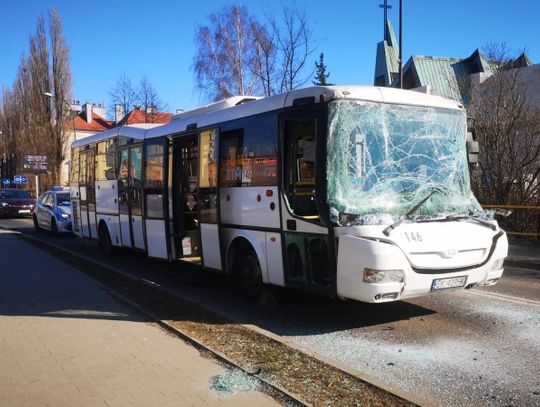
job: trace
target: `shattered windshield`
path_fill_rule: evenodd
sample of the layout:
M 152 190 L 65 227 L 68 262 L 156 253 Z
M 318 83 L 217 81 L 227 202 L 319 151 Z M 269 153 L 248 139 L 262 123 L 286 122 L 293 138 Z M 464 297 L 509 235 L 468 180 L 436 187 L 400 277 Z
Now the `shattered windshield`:
M 362 224 L 389 224 L 405 214 L 434 190 L 440 192 L 431 196 L 417 211 L 416 215 L 435 217 L 451 214 L 463 214 L 481 213 L 482 209 L 472 194 L 470 187 L 465 141 L 466 119 L 464 112 L 457 110 L 345 100 L 337 100 L 329 104 L 328 156 L 327 171 L 328 186 L 327 195 L 333 221 L 341 225 Z

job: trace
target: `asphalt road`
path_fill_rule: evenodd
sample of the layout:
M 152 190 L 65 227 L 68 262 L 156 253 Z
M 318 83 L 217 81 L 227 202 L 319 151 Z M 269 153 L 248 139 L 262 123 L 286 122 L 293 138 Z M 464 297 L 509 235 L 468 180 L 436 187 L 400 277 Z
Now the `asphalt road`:
M 540 272 L 526 269 L 508 268 L 499 284 L 491 288 L 440 292 L 431 296 L 405 301 L 377 305 L 335 300 L 294 292 L 279 296 L 277 307 L 254 306 L 238 298 L 221 275 L 204 272 L 195 267 L 149 260 L 138 254 L 123 252 L 115 256 L 104 256 L 97 251 L 95 243 L 68 236 L 56 238 L 47 233 L 35 233 L 30 219 L 2 219 L 0 225 L 53 242 L 68 249 L 90 257 L 163 287 L 195 302 L 200 303 L 240 323 L 254 325 L 279 336 L 284 340 L 345 365 L 394 387 L 408 391 L 433 404 L 443 406 L 540 406 Z

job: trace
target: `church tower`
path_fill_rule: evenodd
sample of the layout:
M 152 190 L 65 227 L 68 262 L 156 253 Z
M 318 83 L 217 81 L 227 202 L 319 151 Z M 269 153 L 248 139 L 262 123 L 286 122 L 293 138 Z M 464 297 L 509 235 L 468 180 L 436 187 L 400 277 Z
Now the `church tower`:
M 392 25 L 388 19 L 387 14 L 387 10 L 392 7 L 387 4 L 387 0 L 385 0 L 383 5 L 379 6 L 384 9 L 384 40 L 377 44 L 377 49 L 375 70 L 374 85 L 379 86 L 389 86 L 399 74 L 399 46 L 396 39 Z

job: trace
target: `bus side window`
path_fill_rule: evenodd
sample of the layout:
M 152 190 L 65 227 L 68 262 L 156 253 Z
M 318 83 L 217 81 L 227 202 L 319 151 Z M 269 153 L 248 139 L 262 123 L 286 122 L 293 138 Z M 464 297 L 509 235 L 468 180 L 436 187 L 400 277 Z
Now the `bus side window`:
M 315 201 L 315 187 L 316 183 L 315 174 L 315 144 L 316 124 L 316 120 L 286 120 L 284 124 L 285 138 L 285 152 L 284 187 L 291 211 L 296 215 L 309 219 L 318 219 L 318 213 Z
M 242 155 L 243 147 L 243 129 L 236 129 L 234 130 L 221 132 L 220 147 L 221 172 L 220 183 L 220 187 L 236 187 L 242 185 L 243 163 Z
M 70 161 L 71 169 L 71 183 L 79 183 L 79 154 L 80 148 L 78 147 L 73 149 L 72 154 L 71 163 Z
M 139 216 L 142 215 L 142 146 L 130 148 L 129 164 L 130 166 L 130 184 L 131 194 L 130 198 L 131 214 Z
M 164 160 L 165 144 L 163 140 L 150 140 L 145 147 L 145 177 L 144 186 L 145 204 L 146 218 L 164 219 L 163 206 L 163 200 L 165 184 L 164 171 Z
M 118 180 L 118 201 L 119 205 L 120 213 L 127 213 L 128 209 L 128 183 L 129 161 L 129 149 L 124 149 L 119 151 L 119 161 Z

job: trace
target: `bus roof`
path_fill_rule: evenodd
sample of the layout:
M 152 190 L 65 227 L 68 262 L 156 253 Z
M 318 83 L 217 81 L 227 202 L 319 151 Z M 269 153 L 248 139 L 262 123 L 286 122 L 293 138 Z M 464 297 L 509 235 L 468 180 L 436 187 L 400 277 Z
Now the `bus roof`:
M 72 143 L 72 147 L 76 147 L 93 143 L 108 139 L 113 137 L 122 136 L 130 138 L 137 140 L 143 140 L 148 129 L 158 127 L 163 125 L 159 124 L 143 123 L 145 124 L 140 124 L 126 125 L 118 127 L 98 133 L 94 134 L 94 135 L 76 140 Z
M 72 147 L 80 146 L 118 136 L 123 136 L 139 140 L 175 134 L 191 129 L 202 128 L 226 121 L 237 119 L 304 103 L 319 103 L 339 99 L 359 100 L 383 103 L 399 104 L 462 110 L 462 105 L 455 101 L 436 96 L 414 91 L 382 87 L 350 85 L 352 86 L 320 86 L 294 90 L 265 98 L 246 96 L 237 96 L 209 104 L 175 115 L 169 124 L 139 124 L 122 126 L 72 142 Z
M 384 103 L 401 104 L 443 108 L 459 110 L 463 107 L 455 101 L 436 96 L 414 91 L 391 88 L 368 86 L 320 86 L 294 90 L 289 92 L 260 99 L 256 98 L 238 97 L 231 98 L 176 115 L 169 124 L 150 129 L 144 138 L 150 138 L 179 133 L 191 128 L 202 128 L 223 122 L 250 116 L 291 106 L 300 103 L 325 102 L 336 99 L 342 99 L 361 100 Z

